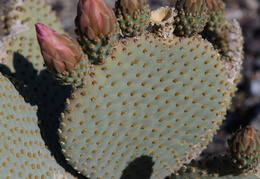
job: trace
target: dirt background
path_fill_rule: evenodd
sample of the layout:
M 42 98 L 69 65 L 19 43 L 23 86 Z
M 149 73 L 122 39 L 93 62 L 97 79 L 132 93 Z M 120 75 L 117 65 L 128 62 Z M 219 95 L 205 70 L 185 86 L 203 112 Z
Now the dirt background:
M 233 105 L 227 115 L 227 119 L 223 124 L 217 135 L 214 138 L 214 142 L 210 144 L 208 148 L 204 153 L 213 154 L 224 153 L 226 150 L 226 138 L 240 126 L 245 126 L 249 124 L 253 125 L 256 129 L 260 130 L 260 0 L 223 0 L 226 4 L 227 14 L 227 18 L 235 18 L 240 22 L 243 32 L 245 40 L 244 47 L 245 54 L 244 63 L 243 77 L 238 87 L 238 91 L 236 96 L 233 100 Z M 56 13 L 60 17 L 66 31 L 72 36 L 74 36 L 74 20 L 76 13 L 77 0 L 45 0 L 51 4 Z M 161 6 L 174 6 L 176 1 L 177 0 L 148 0 L 152 10 L 156 9 Z M 104 0 L 113 8 L 114 0 Z M 0 0 L 0 10 L 3 6 L 3 0 Z M 0 29 L 0 36 L 2 35 L 2 31 Z

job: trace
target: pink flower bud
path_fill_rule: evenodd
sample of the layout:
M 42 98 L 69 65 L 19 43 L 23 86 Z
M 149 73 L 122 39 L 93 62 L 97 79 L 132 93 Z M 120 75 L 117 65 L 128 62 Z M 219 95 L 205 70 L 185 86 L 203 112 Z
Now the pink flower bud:
M 93 40 L 96 36 L 101 35 L 107 36 L 108 35 L 115 31 L 116 25 L 116 19 L 115 15 L 113 11 L 104 1 L 105 0 L 79 0 L 78 4 L 77 15 L 75 20 L 75 24 L 77 28 L 77 30 L 80 36 L 86 36 L 88 39 Z
M 38 23 L 35 25 L 36 29 L 38 42 L 40 46 L 41 52 L 43 56 L 46 65 L 48 69 L 49 70 L 55 73 L 57 72 L 61 73 L 67 70 L 69 71 L 74 69 L 76 64 L 81 60 L 82 55 L 82 51 L 80 45 L 74 40 L 63 34 L 60 34 L 55 31 L 47 26 L 43 25 L 45 24 Z

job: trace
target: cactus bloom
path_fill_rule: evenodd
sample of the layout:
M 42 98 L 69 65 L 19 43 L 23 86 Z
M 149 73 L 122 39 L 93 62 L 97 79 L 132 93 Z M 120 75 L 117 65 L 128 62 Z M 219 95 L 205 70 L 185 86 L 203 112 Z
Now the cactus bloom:
M 78 4 L 77 15 L 75 20 L 75 24 L 77 28 L 78 35 L 87 37 L 88 39 L 92 40 L 99 35 L 107 36 L 114 32 L 116 28 L 116 19 L 115 15 L 113 11 L 104 1 L 105 0 L 79 0 Z
M 47 26 L 43 24 L 39 23 L 35 24 L 38 42 L 40 46 L 41 52 L 43 56 L 45 63 L 48 69 L 49 70 L 55 73 L 59 72 L 59 73 L 63 72 L 67 70 L 72 70 L 74 69 L 76 64 L 81 60 L 82 55 L 82 51 L 80 45 L 74 40 L 63 34 L 60 34 L 55 31 Z

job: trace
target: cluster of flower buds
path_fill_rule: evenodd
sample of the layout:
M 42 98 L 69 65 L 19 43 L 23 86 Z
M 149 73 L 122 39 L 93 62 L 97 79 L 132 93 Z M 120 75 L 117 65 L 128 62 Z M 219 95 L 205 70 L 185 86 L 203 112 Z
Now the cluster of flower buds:
M 119 32 L 118 25 L 118 21 L 121 28 L 124 27 L 129 31 L 133 32 L 134 35 L 138 35 L 137 31 L 143 31 L 148 25 L 149 19 L 148 12 L 150 12 L 148 4 L 145 0 L 118 0 L 116 4 L 118 10 L 125 16 L 126 14 L 129 19 L 123 20 L 118 20 L 112 8 L 107 5 L 103 0 L 78 0 L 77 15 L 75 19 L 75 24 L 76 28 L 75 31 L 78 43 L 67 36 L 59 34 L 41 23 L 36 24 L 37 36 L 45 63 L 49 70 L 54 73 L 64 73 L 72 70 L 82 57 L 82 53 L 87 55 L 89 61 L 93 64 L 102 64 L 107 57 L 111 56 L 113 52 L 112 47 L 116 45 L 117 43 Z M 131 25 L 126 27 L 124 24 Z
M 62 73 L 72 71 L 82 58 L 82 52 L 85 48 L 78 44 L 78 42 L 70 38 L 66 35 L 60 34 L 56 32 L 52 29 L 40 23 L 36 23 L 36 30 L 38 42 L 40 46 L 43 57 L 48 70 L 54 73 Z M 115 31 L 117 21 L 114 13 L 112 9 L 102 0 L 79 0 L 78 5 L 78 10 L 77 15 L 75 20 L 76 30 L 77 35 L 81 37 L 82 39 L 93 40 L 95 41 L 97 37 L 106 37 Z

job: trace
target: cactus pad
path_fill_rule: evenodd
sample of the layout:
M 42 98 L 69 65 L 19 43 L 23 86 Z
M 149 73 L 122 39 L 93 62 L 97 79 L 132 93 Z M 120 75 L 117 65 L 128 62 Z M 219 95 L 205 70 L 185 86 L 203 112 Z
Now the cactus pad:
M 46 17 L 42 22 L 51 26 L 58 31 L 63 32 L 61 24 L 55 15 L 51 10 L 51 7 L 42 1 L 31 1 L 11 0 L 7 2 L 3 18 L 5 22 L 6 33 L 9 33 L 0 42 L 0 64 L 0 72 L 6 76 L 13 78 L 17 83 L 15 85 L 20 87 L 17 89 L 24 99 L 31 104 L 38 105 L 37 117 L 40 124 L 40 130 L 39 131 L 42 135 L 44 141 L 52 155 L 59 159 L 58 162 L 62 164 L 64 168 L 66 168 L 66 164 L 60 160 L 63 156 L 60 152 L 60 148 L 57 135 L 58 121 L 57 119 L 64 107 L 64 100 L 69 96 L 70 86 L 61 86 L 58 81 L 54 80 L 49 72 L 44 68 L 43 61 L 37 40 L 34 26 L 36 22 L 39 22 L 41 17 Z M 24 92 L 23 88 L 29 89 L 30 93 Z
M 0 83 L 1 81 L 0 90 L 1 90 L 0 97 L 0 132 L 1 130 L 0 139 L 1 144 L 0 147 L 0 163 L 1 167 L 0 169 L 1 177 L 6 178 L 45 178 L 68 178 L 66 177 L 72 178 L 71 174 L 66 174 L 63 168 L 59 166 L 55 160 L 51 155 L 50 152 L 45 146 L 44 142 L 41 137 L 36 114 L 37 108 L 25 103 L 23 99 L 19 94 L 10 81 L 0 73 Z
M 168 41 L 159 41 L 148 33 L 138 38 L 123 40 L 117 48 L 115 55 L 105 61 L 105 65 L 95 66 L 95 75 L 86 87 L 75 90 L 67 104 L 67 108 L 62 116 L 59 133 L 64 154 L 71 165 L 85 175 L 91 178 L 103 177 L 108 178 L 118 178 L 130 162 L 141 156 L 150 156 L 155 162 L 153 169 L 153 177 L 162 177 L 172 172 L 172 167 L 191 159 L 197 146 L 204 147 L 218 127 L 223 118 L 230 98 L 227 89 L 227 80 L 217 52 L 213 48 L 211 44 L 199 37 L 185 38 L 175 37 Z M 199 107 L 201 109 L 199 113 L 195 109 Z

